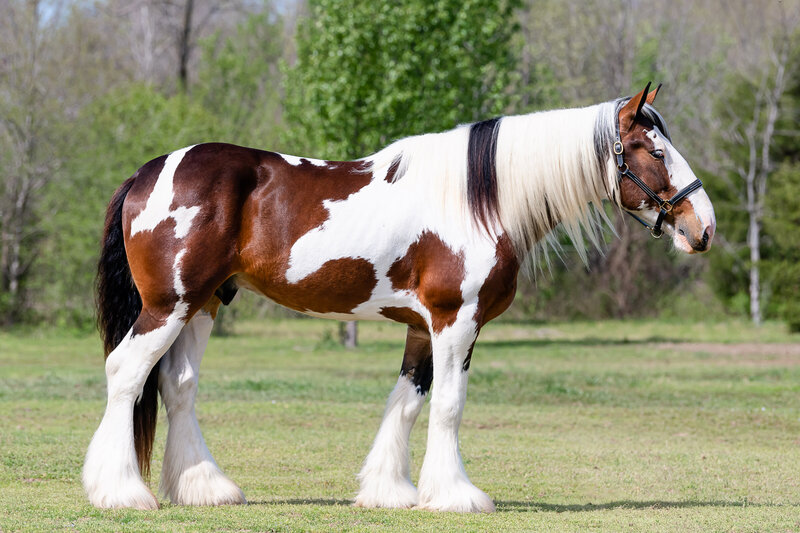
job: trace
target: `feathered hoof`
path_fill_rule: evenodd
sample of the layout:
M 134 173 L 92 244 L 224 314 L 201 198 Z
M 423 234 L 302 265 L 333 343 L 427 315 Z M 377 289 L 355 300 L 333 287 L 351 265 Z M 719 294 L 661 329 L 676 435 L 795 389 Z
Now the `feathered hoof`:
M 214 465 L 208 462 L 203 462 L 183 471 L 177 480 L 172 482 L 165 480 L 162 484 L 162 490 L 172 503 L 178 505 L 205 506 L 236 505 L 248 503 L 240 488 Z
M 383 480 L 379 481 L 369 482 L 362 480 L 361 489 L 356 497 L 353 505 L 357 507 L 370 508 L 411 508 L 417 505 L 417 489 L 410 481 L 404 479 L 388 481 Z
M 420 482 L 419 503 L 416 508 L 433 511 L 485 513 L 495 512 L 495 505 L 488 495 L 467 481 L 460 481 L 455 484 L 447 487 L 439 486 L 432 490 L 426 490 Z
M 103 487 L 98 484 L 84 483 L 89 501 L 93 505 L 98 508 L 106 509 L 129 508 L 144 510 L 155 510 L 159 508 L 158 500 L 152 492 L 141 480 L 129 479 L 120 483 L 115 483 L 110 487 Z

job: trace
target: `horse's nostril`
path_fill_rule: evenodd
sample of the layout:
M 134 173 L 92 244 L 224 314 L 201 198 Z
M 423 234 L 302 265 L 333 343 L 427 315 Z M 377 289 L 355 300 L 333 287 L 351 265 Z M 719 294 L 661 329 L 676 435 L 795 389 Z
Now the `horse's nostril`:
M 681 236 L 685 236 L 685 233 L 683 229 L 679 229 L 679 233 Z
M 709 239 L 709 235 L 707 231 L 705 231 L 703 235 L 701 243 L 704 248 L 708 243 Z

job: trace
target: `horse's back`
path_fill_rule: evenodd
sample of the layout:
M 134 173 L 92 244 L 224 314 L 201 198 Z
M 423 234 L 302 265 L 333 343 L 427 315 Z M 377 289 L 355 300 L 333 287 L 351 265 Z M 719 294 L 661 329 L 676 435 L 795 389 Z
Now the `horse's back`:
M 209 143 L 182 149 L 148 162 L 138 170 L 123 207 L 123 225 L 126 241 L 126 249 L 134 280 L 146 303 L 168 307 L 173 299 L 177 261 L 181 262 L 182 282 L 188 295 L 199 301 L 207 298 L 228 278 L 238 274 L 244 283 L 280 303 L 301 311 L 348 313 L 359 302 L 369 298 L 375 277 L 372 267 L 359 259 L 339 258 L 302 283 L 290 283 L 286 278 L 292 246 L 304 235 L 325 223 L 330 217 L 326 202 L 342 201 L 370 182 L 371 176 L 364 162 L 330 162 L 297 157 L 221 143 Z

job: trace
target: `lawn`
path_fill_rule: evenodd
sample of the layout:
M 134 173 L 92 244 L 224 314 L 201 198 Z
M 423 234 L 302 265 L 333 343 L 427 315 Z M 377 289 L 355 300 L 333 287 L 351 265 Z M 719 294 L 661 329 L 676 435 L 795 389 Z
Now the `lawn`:
M 332 530 L 465 531 L 800 531 L 800 336 L 789 335 L 779 324 L 768 324 L 756 331 L 745 322 L 697 323 L 643 321 L 560 324 L 502 324 L 486 327 L 474 352 L 468 396 L 461 433 L 462 454 L 472 481 L 494 498 L 498 511 L 491 515 L 463 515 L 406 510 L 363 510 L 350 505 L 358 486 L 355 477 L 380 421 L 384 402 L 399 372 L 405 330 L 394 324 L 361 324 L 359 349 L 345 352 L 332 341 L 337 324 L 314 319 L 236 323 L 233 336 L 212 339 L 201 372 L 198 414 L 208 445 L 221 467 L 240 485 L 251 503 L 246 507 L 182 508 L 164 501 L 157 512 L 97 510 L 88 505 L 79 483 L 83 454 L 103 412 L 105 385 L 98 337 L 54 332 L 0 333 L 0 531 L 328 531 Z M 427 407 L 412 434 L 412 478 L 417 476 L 424 452 Z M 167 426 L 161 410 L 151 485 L 156 489 Z

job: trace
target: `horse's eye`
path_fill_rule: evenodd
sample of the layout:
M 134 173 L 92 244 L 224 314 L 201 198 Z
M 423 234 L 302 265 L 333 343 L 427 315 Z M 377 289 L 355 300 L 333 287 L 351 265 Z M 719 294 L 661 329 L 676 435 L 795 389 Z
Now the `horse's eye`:
M 663 150 L 659 149 L 657 149 L 653 151 L 652 150 L 651 155 L 655 158 L 661 160 L 664 158 L 664 154 Z

